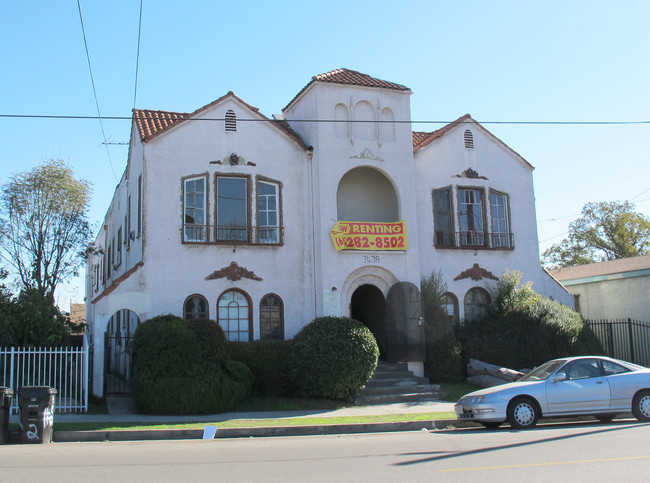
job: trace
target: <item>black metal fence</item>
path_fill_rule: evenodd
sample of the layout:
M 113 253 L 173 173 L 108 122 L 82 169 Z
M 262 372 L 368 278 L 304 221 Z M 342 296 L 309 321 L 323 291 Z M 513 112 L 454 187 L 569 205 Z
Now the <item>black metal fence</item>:
M 632 362 L 643 366 L 650 367 L 650 322 L 637 321 L 630 318 L 625 319 L 611 320 L 586 320 L 586 324 L 593 330 L 601 342 L 605 351 L 608 356 Z

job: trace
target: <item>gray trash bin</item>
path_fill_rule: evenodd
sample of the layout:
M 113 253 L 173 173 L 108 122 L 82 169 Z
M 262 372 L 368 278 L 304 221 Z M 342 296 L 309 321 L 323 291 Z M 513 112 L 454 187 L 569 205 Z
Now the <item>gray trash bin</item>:
M 21 441 L 24 443 L 52 443 L 53 427 L 54 397 L 57 393 L 56 389 L 46 386 L 27 386 L 18 389 L 18 400 L 20 412 L 20 429 Z
M 9 420 L 13 391 L 11 388 L 4 387 L 0 387 L 0 444 L 5 444 L 9 442 Z

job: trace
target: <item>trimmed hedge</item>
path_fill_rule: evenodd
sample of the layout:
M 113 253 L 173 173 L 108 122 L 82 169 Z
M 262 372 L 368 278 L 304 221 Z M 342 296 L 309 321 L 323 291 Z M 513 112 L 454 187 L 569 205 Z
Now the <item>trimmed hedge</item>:
M 289 341 L 271 340 L 256 340 L 248 342 L 230 342 L 229 347 L 233 359 L 242 362 L 251 370 L 254 377 L 253 384 L 253 394 L 260 395 L 285 396 L 292 394 L 292 386 L 289 368 L 289 357 L 290 345 Z
M 206 319 L 187 322 L 173 315 L 163 315 L 147 320 L 139 325 L 133 337 L 131 352 L 131 390 L 138 410 L 145 413 L 164 414 L 198 414 L 224 412 L 232 408 L 249 394 L 253 377 L 245 365 L 229 360 L 225 336 L 217 323 Z
M 468 323 L 463 327 L 461 336 L 464 349 L 469 357 L 515 369 L 532 368 L 548 360 L 560 357 L 575 355 L 602 354 L 603 350 L 598 340 L 591 330 L 586 326 L 578 313 L 558 302 L 541 296 L 536 302 L 508 312 L 504 316 L 490 317 L 479 321 Z
M 376 369 L 379 353 L 377 342 L 369 329 L 362 323 L 353 319 L 342 317 L 319 317 L 301 329 L 292 341 L 290 357 L 290 364 L 292 379 L 298 396 L 352 401 Z

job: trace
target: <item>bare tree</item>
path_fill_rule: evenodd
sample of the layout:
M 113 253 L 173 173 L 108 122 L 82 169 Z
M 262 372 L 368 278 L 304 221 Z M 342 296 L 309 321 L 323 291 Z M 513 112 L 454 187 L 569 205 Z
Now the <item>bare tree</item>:
M 0 256 L 6 263 L 16 281 L 24 291 L 36 291 L 45 299 L 54 301 L 54 291 L 60 282 L 77 275 L 84 262 L 84 255 L 92 234 L 87 214 L 91 191 L 89 181 L 76 179 L 72 170 L 64 161 L 52 159 L 29 171 L 11 176 L 9 182 L 2 186 L 0 197 Z

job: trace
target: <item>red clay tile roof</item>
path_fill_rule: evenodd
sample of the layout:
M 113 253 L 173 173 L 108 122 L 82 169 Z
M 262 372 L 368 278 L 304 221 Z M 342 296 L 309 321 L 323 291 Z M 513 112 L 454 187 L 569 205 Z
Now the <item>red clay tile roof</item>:
M 415 152 L 428 145 L 435 140 L 441 137 L 454 127 L 461 123 L 471 120 L 471 114 L 465 114 L 465 115 L 437 130 L 432 132 L 412 132 L 413 146 L 413 151 Z
M 317 82 L 321 82 L 368 87 L 382 88 L 403 91 L 411 91 L 406 86 L 375 78 L 359 72 L 343 68 L 341 68 L 326 73 L 313 76 L 311 81 L 284 107 L 283 112 L 304 92 L 312 85 Z
M 308 147 L 295 131 L 294 132 L 286 121 L 271 120 L 259 113 L 259 109 L 252 106 L 243 101 L 231 91 L 225 95 L 209 104 L 198 109 L 192 113 L 183 113 L 137 109 L 133 109 L 134 120 L 139 132 L 142 142 L 147 142 L 176 125 L 195 116 L 199 113 L 207 109 L 223 100 L 227 97 L 233 97 L 251 110 L 259 115 L 262 121 L 267 121 L 282 131 L 300 145 L 304 150 Z

